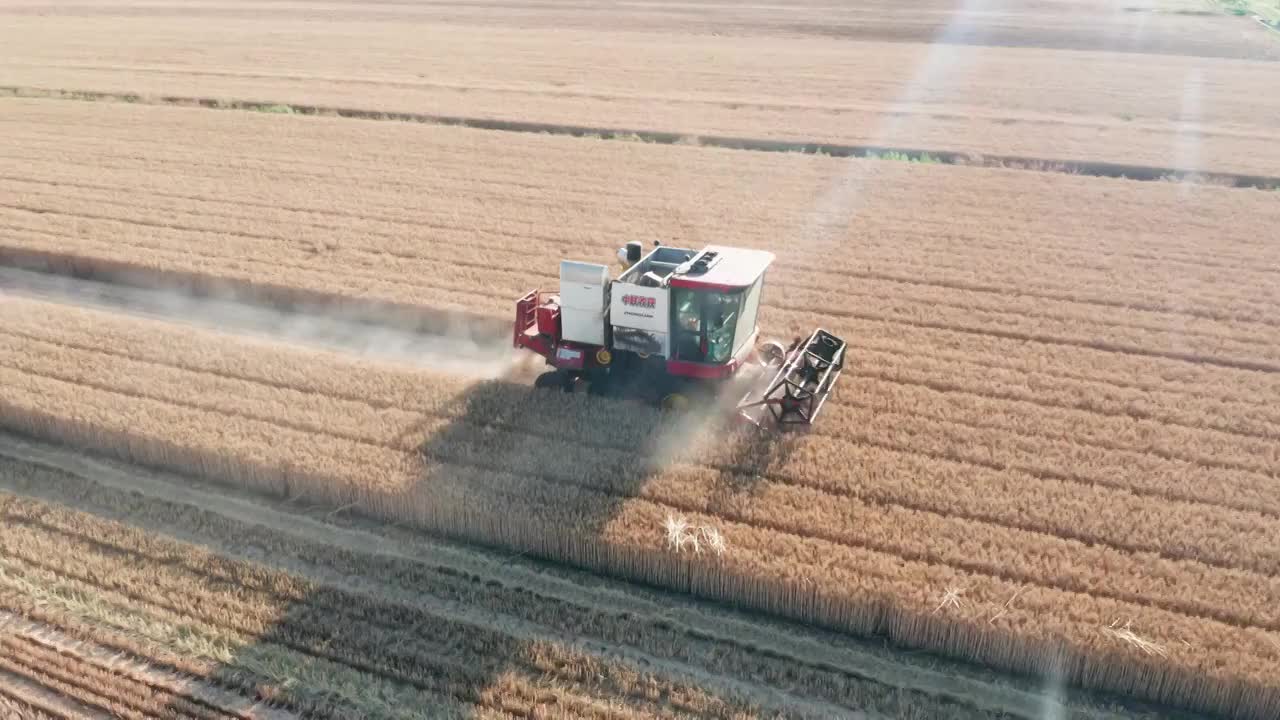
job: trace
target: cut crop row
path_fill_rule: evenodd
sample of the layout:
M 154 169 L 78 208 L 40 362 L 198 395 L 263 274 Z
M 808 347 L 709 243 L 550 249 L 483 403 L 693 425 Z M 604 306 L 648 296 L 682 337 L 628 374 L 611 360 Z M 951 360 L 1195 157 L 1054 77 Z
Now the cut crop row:
M 99 388 L 163 400 L 178 400 L 193 407 L 279 422 L 292 428 L 405 450 L 416 448 L 429 415 L 438 427 L 443 420 L 462 419 L 475 426 L 489 425 L 554 438 L 541 420 L 541 393 L 530 398 L 526 388 L 495 384 L 468 390 L 464 383 L 446 384 L 432 396 L 491 394 L 495 400 L 482 408 L 471 402 L 419 402 L 416 397 L 401 398 L 401 405 L 388 405 L 367 396 L 359 400 L 313 394 L 305 384 L 300 391 L 250 378 L 249 383 L 217 373 L 182 369 L 160 362 L 127 360 L 116 355 L 44 342 L 24 334 L 16 346 L 0 331 L 0 365 Z M 904 407 L 892 391 L 917 389 L 889 384 L 884 390 L 871 394 L 859 386 L 856 399 L 833 405 L 819 434 L 838 440 L 849 439 L 885 448 L 956 460 L 994 470 L 1011 469 L 1053 479 L 1094 483 L 1158 497 L 1208 503 L 1246 511 L 1280 512 L 1270 501 L 1274 479 L 1213 464 L 1203 467 L 1116 448 L 1101 448 L 1038 436 L 1020 437 L 1003 427 L 999 433 L 966 420 L 939 419 L 933 408 L 947 406 L 935 400 L 918 408 Z M 633 434 L 621 442 L 613 431 L 597 433 L 588 430 L 577 437 L 588 446 L 629 450 L 650 445 Z M 737 468 L 734 454 L 702 449 L 681 454 L 717 468 Z M 1090 426 L 1073 425 L 1061 436 L 1069 439 Z M 636 428 L 644 436 L 653 436 L 657 428 L 644 422 Z M 191 397 L 164 390 L 166 386 L 196 391 Z M 259 399 L 258 405 L 242 401 L 250 395 Z M 407 436 L 407 428 L 417 428 L 420 432 Z M 497 399 L 510 398 L 510 405 L 504 406 Z M 916 411 L 900 416 L 900 410 Z
M 148 664 L 197 678 L 201 681 L 309 717 L 337 720 L 367 711 L 347 702 L 340 696 L 323 691 L 321 682 L 302 687 L 279 676 L 281 668 L 288 668 L 291 661 L 286 656 L 256 653 L 254 657 L 236 656 L 231 664 L 223 662 L 227 658 L 210 653 L 213 646 L 196 634 L 179 632 L 180 624 L 171 624 L 139 613 L 133 607 L 112 605 L 93 593 L 83 593 L 54 583 L 34 582 L 8 569 L 0 569 L 0 609 L 46 625 L 82 642 L 92 643 L 126 657 L 144 659 Z M 308 679 L 323 678 L 312 673 Z
M 69 246 L 65 236 L 23 233 L 14 237 L 0 252 L 11 262 L 38 262 L 63 272 L 88 272 L 112 275 L 138 274 L 155 276 L 164 284 L 248 290 L 277 302 L 306 304 L 320 301 L 340 306 L 352 301 L 345 296 L 360 294 L 362 302 L 375 302 L 410 317 L 450 310 L 479 311 L 504 321 L 511 307 L 491 293 L 477 304 L 468 301 L 482 297 L 475 289 L 505 275 L 510 279 L 509 297 L 517 297 L 528 289 L 528 279 L 520 280 L 513 271 L 473 270 L 453 274 L 453 279 L 434 287 L 406 286 L 393 280 L 335 276 L 331 270 L 298 268 L 296 272 L 280 272 L 281 260 L 245 258 L 234 269 L 219 258 L 202 258 L 189 252 L 157 251 L 142 247 L 129 248 L 129 241 L 76 240 Z M 994 337 L 1009 345 L 1035 343 L 1085 350 L 1099 350 L 1129 358 L 1164 358 L 1231 369 L 1267 371 L 1280 367 L 1280 357 L 1267 346 L 1215 338 L 1188 339 L 1177 333 L 1117 328 L 1102 322 L 1045 322 L 1002 313 L 973 314 L 959 309 L 947 310 L 928 304 L 877 307 L 876 303 L 832 315 L 815 316 L 808 303 L 792 305 L 783 302 L 766 306 L 762 317 L 773 335 L 804 329 L 776 319 L 778 311 L 792 317 L 814 316 L 833 328 L 864 322 L 886 322 L 893 325 Z M 260 271 L 244 270 L 256 265 Z
M 446 717 L 465 717 L 472 703 L 456 700 L 458 694 L 476 699 L 481 710 L 529 711 L 530 703 L 539 704 L 539 691 L 522 672 L 510 672 L 494 675 L 415 653 L 413 640 L 398 641 L 406 628 L 398 628 L 395 635 L 341 623 L 340 615 L 317 614 L 304 604 L 265 605 L 228 602 L 225 585 L 211 590 L 203 581 L 167 586 L 161 578 L 149 574 L 142 578 L 121 573 L 110 558 L 68 560 L 47 555 L 31 558 L 31 552 L 16 539 L 5 548 L 15 556 L 5 561 L 9 565 L 7 583 L 20 582 L 40 587 L 47 593 L 86 597 L 114 607 L 152 626 L 151 639 L 161 640 L 175 629 L 214 647 L 221 662 L 237 665 L 285 668 L 296 674 L 301 663 L 312 667 L 310 677 L 298 677 L 320 693 L 332 693 L 351 704 L 381 707 L 381 714 L 393 717 L 416 718 L 421 707 L 435 707 Z M 573 692 L 568 690 L 562 701 L 573 702 Z M 155 595 L 155 587 L 177 594 Z
M 398 173 L 408 181 L 400 188 L 375 184 L 359 192 L 358 213 L 376 212 L 380 207 L 418 228 L 452 227 L 465 235 L 506 230 L 515 245 L 531 234 L 597 246 L 618 244 L 608 238 L 633 235 L 636 223 L 652 227 L 651 235 L 672 242 L 690 233 L 708 241 L 776 244 L 776 237 L 803 235 L 807 240 L 783 255 L 783 263 L 800 258 L 799 250 L 832 255 L 833 262 L 893 264 L 920 251 L 926 276 L 936 277 L 940 261 L 953 273 L 973 275 L 973 255 L 982 254 L 984 268 L 1008 277 L 1061 285 L 1063 278 L 1031 266 L 1061 268 L 1056 256 L 1036 254 L 1027 245 L 1052 241 L 1058 253 L 1076 254 L 1068 287 L 1078 290 L 1086 280 L 1100 297 L 1126 292 L 1109 280 L 1124 271 L 1134 285 L 1168 301 L 1173 276 L 1182 308 L 1195 290 L 1216 294 L 1228 291 L 1195 265 L 1152 267 L 1151 261 L 1167 252 L 1193 261 L 1204 256 L 1205 233 L 1211 233 L 1216 250 L 1209 262 L 1231 261 L 1248 278 L 1271 249 L 1236 223 L 1206 222 L 1205 217 L 1267 217 L 1265 194 L 1241 194 L 1220 190 L 1196 195 L 1192 204 L 1175 186 L 1138 187 L 1059 177 L 1046 181 L 971 170 L 942 172 L 937 168 L 891 168 L 814 158 L 753 158 L 689 148 L 616 147 L 560 138 L 502 146 L 502 152 L 476 166 L 475 155 L 486 148 L 487 136 L 446 129 L 409 128 L 417 155 L 380 161 L 377 148 L 406 145 L 383 135 L 400 135 L 381 128 L 339 139 L 347 126 L 310 122 L 307 134 L 283 133 L 266 118 L 246 118 L 257 125 L 254 136 L 279 135 L 255 166 L 222 178 L 207 164 L 220 158 L 219 137 L 249 131 L 230 119 L 187 113 L 174 118 L 198 128 L 208 123 L 219 131 L 201 133 L 209 142 L 169 157 L 144 149 L 155 161 L 121 173 L 116 186 L 141 189 L 159 166 L 183 173 L 196 161 L 199 172 L 155 184 L 159 190 L 207 188 L 208 199 L 222 201 L 270 199 L 289 206 L 288 197 L 318 208 L 344 208 L 355 196 L 336 177 L 353 173 L 381 178 Z M 349 170 L 294 188 L 288 177 L 257 177 L 298 158 L 323 157 L 333 142 L 358 143 L 363 151 L 345 165 Z M 500 188 L 505 210 L 500 213 L 465 180 L 451 179 L 464 164 L 471 178 L 520 179 L 542 186 L 521 199 L 519 188 Z M 839 198 L 841 183 L 852 176 L 855 182 L 848 201 L 859 209 L 856 225 L 840 218 L 843 207 L 815 207 L 812 199 L 830 191 Z M 921 182 L 955 203 L 935 202 L 904 219 L 897 211 L 897 199 L 917 192 Z M 554 148 L 556 160 L 574 168 L 571 179 L 560 172 L 538 177 L 543 157 Z M 642 198 L 662 198 L 674 180 L 697 189 L 695 204 L 685 195 L 662 202 Z M 753 178 L 768 176 L 770 203 L 759 203 L 755 183 L 741 181 L 744 173 Z M 1171 234 L 1134 219 L 1156 214 L 1181 231 Z M 560 231 L 547 236 L 547 208 L 561 206 Z M 420 234 L 397 225 L 381 243 L 394 250 L 395 239 Z M 427 162 L 433 179 L 442 163 L 448 170 L 440 180 L 425 179 L 418 165 Z M 1143 257 L 1120 263 L 1110 253 L 1131 252 L 1141 247 Z M 559 194 L 601 187 L 612 190 L 583 197 Z M 129 108 L 95 108 L 75 114 L 126 112 Z M 634 192 L 635 202 L 618 206 L 616 194 Z M 729 212 L 743 216 L 741 224 L 724 222 Z M 1255 295 L 1270 292 L 1268 283 L 1258 280 Z M 71 153 L 67 159 L 79 168 L 83 153 Z M 1081 207 L 1089 207 L 1088 225 L 1082 227 Z M 352 242 L 363 244 L 355 227 Z M 1124 202 L 1107 201 L 1118 192 Z
M 500 257 L 512 255 L 515 244 L 526 250 L 524 256 L 562 252 L 589 257 L 612 250 L 610 239 L 627 229 L 598 223 L 653 213 L 652 191 L 638 193 L 637 205 L 604 205 L 624 195 L 617 187 L 606 198 L 593 191 L 578 199 L 553 180 L 529 178 L 472 188 L 468 176 L 432 176 L 445 187 L 433 194 L 433 204 L 421 208 L 379 207 L 379 196 L 370 197 L 357 208 L 343 210 L 341 204 L 317 203 L 314 186 L 344 168 L 313 177 L 285 171 L 278 177 L 226 177 L 227 182 L 247 183 L 254 191 L 238 197 L 219 192 L 204 196 L 171 192 L 175 184 L 188 190 L 215 181 L 216 170 L 203 167 L 201 175 L 178 174 L 144 193 L 146 206 L 140 205 L 138 189 L 129 194 L 114 187 L 86 184 L 79 176 L 50 168 L 45 175 L 57 181 L 4 176 L 2 181 L 25 206 L 37 208 L 54 201 L 52 209 L 82 207 L 81 199 L 109 208 L 166 211 L 165 217 L 183 216 L 184 224 L 217 230 L 227 222 L 259 235 L 279 224 L 276 240 L 291 241 L 297 227 L 307 227 L 318 240 L 343 247 L 386 252 L 401 258 L 426 258 L 449 252 L 460 262 L 474 261 L 477 250 Z M 1007 296 L 1020 294 L 1043 299 L 1220 319 L 1236 318 L 1228 306 L 1254 307 L 1238 319 L 1268 322 L 1267 304 L 1254 306 L 1258 291 L 1267 292 L 1266 272 L 1257 267 L 1258 254 L 1266 248 L 1218 249 L 1212 259 L 1204 259 L 1200 245 L 1179 252 L 1167 242 L 1148 249 L 1127 244 L 1114 247 L 1073 233 L 1064 234 L 1056 247 L 1032 252 L 1014 224 L 1003 233 L 991 226 L 998 218 L 984 218 L 983 229 L 962 230 L 951 222 L 914 220 L 910 228 L 899 227 L 901 220 L 860 216 L 858 254 L 843 252 L 816 264 L 812 254 L 843 249 L 826 246 L 844 235 L 811 239 L 806 256 L 783 253 L 777 268 L 802 273 L 839 271 L 847 277 L 911 285 L 928 285 Z M 1117 288 L 1106 280 L 1129 262 L 1153 277 L 1179 276 L 1181 296 L 1170 299 L 1166 286 Z M 548 231 L 531 220 L 555 201 L 578 209 L 572 236 Z M 750 227 L 733 234 L 733 244 L 775 250 L 779 229 Z M 1226 289 L 1194 271 L 1207 269 L 1230 270 L 1238 278 L 1252 278 L 1253 294 L 1241 293 L 1239 282 Z M 691 226 L 687 218 L 685 232 L 720 241 L 723 224 L 712 217 Z M 1074 268 L 1065 284 L 1063 276 L 1047 276 L 1040 268 L 1046 265 Z M 812 213 L 802 213 L 787 222 L 797 227 L 813 222 Z M 405 189 L 413 200 L 422 192 L 419 175 Z M 779 226 L 786 208 L 780 205 L 767 221 Z M 1193 290 L 1206 301 L 1189 307 L 1185 297 Z M 507 214 L 494 217 L 491 204 L 500 200 Z M 445 217 L 429 213 L 443 203 L 451 208 Z M 997 269 L 1008 284 L 995 286 L 990 279 Z M 437 241 L 426 247 L 414 238 L 427 234 Z M 40 164 L 49 154 L 16 159 Z M 530 193 L 530 202 L 516 202 L 512 194 Z M 128 186 L 135 176 L 123 173 L 118 182 Z M 973 269 L 976 256 L 982 257 L 983 272 Z M 76 153 L 73 167 L 81 167 L 84 153 Z M 305 179 L 307 191 L 289 190 Z M 153 170 L 153 163 L 138 166 L 139 173 Z M 1089 274 L 1100 275 L 1092 285 L 1084 281 Z M 269 194 L 277 199 L 269 204 L 260 198 Z M 191 155 L 187 152 L 181 161 L 185 169 Z M 97 164 L 111 170 L 109 158 Z M 555 273 L 550 264 L 542 272 Z
M 0 638 L 0 650 L 10 665 L 5 668 L 11 672 L 23 674 L 38 682 L 43 678 L 55 681 L 59 690 L 82 702 L 100 707 L 119 717 L 208 720 L 251 717 L 241 713 L 231 713 L 164 688 L 159 688 L 134 678 L 122 671 L 103 667 L 76 655 L 47 646 L 34 639 L 7 634 Z
M 628 219 L 660 220 L 661 207 L 653 201 L 660 184 L 638 176 L 636 187 L 617 185 L 616 172 L 566 185 L 563 171 L 544 175 L 527 165 L 533 157 L 507 165 L 497 157 L 480 170 L 470 167 L 471 155 L 450 160 L 448 148 L 432 148 L 432 196 L 424 200 L 420 172 L 411 165 L 389 167 L 370 158 L 320 168 L 294 167 L 296 158 L 247 156 L 230 163 L 205 145 L 177 151 L 169 158 L 148 148 L 141 137 L 130 143 L 147 161 L 102 151 L 100 144 L 68 152 L 75 139 L 65 137 L 36 154 L 4 149 L 4 155 L 36 175 L 0 175 L 0 183 L 25 204 L 54 203 L 52 209 L 80 206 L 164 211 L 192 222 L 220 216 L 236 225 L 261 209 L 259 233 L 278 224 L 309 227 L 357 247 L 381 248 L 411 257 L 429 250 L 408 240 L 427 231 L 443 239 L 472 236 L 478 250 L 509 252 L 511 239 L 586 253 L 608 251 L 614 237 L 628 230 Z M 726 229 L 721 215 L 734 203 L 753 199 L 715 162 L 703 163 L 696 156 L 674 167 L 653 167 L 656 174 L 674 170 L 701 186 L 707 204 L 682 208 L 685 232 L 710 240 L 777 249 L 774 239 L 779 231 L 809 228 L 804 254 L 784 253 L 780 267 L 830 269 L 832 265 L 815 262 L 815 253 L 852 272 L 901 266 L 911 272 L 902 281 L 922 283 L 953 277 L 1001 294 L 1012 294 L 971 264 L 979 256 L 1021 287 L 1029 284 L 1068 293 L 1067 300 L 1112 299 L 1139 305 L 1155 302 L 1168 313 L 1195 311 L 1169 297 L 1164 275 L 1178 275 L 1182 288 L 1247 301 L 1230 287 L 1215 286 L 1206 270 L 1235 270 L 1256 281 L 1268 274 L 1256 261 L 1270 258 L 1271 249 L 1244 235 L 1217 238 L 1214 256 L 1205 257 L 1196 232 L 1158 236 L 1121 215 L 1096 221 L 1117 225 L 1129 242 L 1120 242 L 1105 234 L 1086 236 L 1072 226 L 1047 223 L 1039 215 L 1064 213 L 1024 185 L 1008 190 L 1028 193 L 1026 214 L 1002 214 L 986 206 L 981 194 L 970 197 L 969 222 L 959 224 L 941 208 L 921 208 L 908 222 L 890 213 L 891 190 L 905 192 L 922 180 L 914 171 L 891 172 L 865 162 L 846 160 L 810 168 L 791 164 L 768 168 L 781 174 L 767 205 L 742 210 L 759 216 L 760 223 Z M 862 176 L 889 187 L 870 189 L 876 201 L 863 203 L 856 226 L 847 224 L 838 212 L 811 208 L 812 193 L 842 175 Z M 1195 198 L 1208 214 L 1261 211 L 1259 197 L 1205 189 Z M 377 184 L 354 206 L 348 196 L 326 197 L 338 173 L 370 172 L 380 168 Z M 1141 266 L 1164 271 L 1122 289 L 1104 284 L 1108 273 Z M 1164 190 L 1130 188 L 1134 200 L 1147 199 L 1153 211 L 1181 213 Z M 575 224 L 553 233 L 536 221 L 549 204 L 559 205 Z M 103 172 L 92 182 L 76 171 L 88 155 Z M 1033 271 L 1046 263 L 1075 269 L 1069 277 Z M 840 247 L 854 231 L 860 236 L 857 254 Z M 582 173 L 594 166 L 588 157 L 574 167 Z M 1053 182 L 1031 186 L 1052 195 Z M 607 195 L 592 190 L 614 179 Z M 637 172 L 636 158 L 627 156 L 628 172 Z M 1005 185 L 1003 176 L 985 176 L 991 184 Z M 503 201 L 503 212 L 495 215 L 491 203 Z M 1276 297 L 1264 284 L 1257 289 Z
M 447 128 L 359 127 L 343 122 L 307 121 L 305 134 L 293 131 L 296 122 L 113 106 L 70 107 L 55 120 L 22 117 L 43 105 L 11 102 L 17 113 L 10 144 L 0 151 L 38 176 L 79 185 L 92 180 L 71 171 L 86 159 L 103 168 L 106 187 L 172 194 L 175 189 L 208 203 L 279 201 L 280 207 L 329 215 L 346 211 L 375 224 L 380 219 L 412 223 L 466 218 L 457 226 L 492 231 L 519 221 L 542 237 L 551 236 L 532 213 L 556 204 L 582 221 L 562 229 L 564 238 L 596 242 L 625 228 L 629 218 L 659 217 L 672 181 L 698 192 L 698 204 L 681 199 L 681 221 L 693 233 L 723 240 L 736 235 L 763 242 L 772 228 L 810 228 L 806 242 L 833 251 L 841 238 L 835 230 L 864 229 L 866 247 L 886 250 L 890 234 L 911 238 L 899 251 L 931 246 L 953 260 L 960 255 L 945 240 L 963 238 L 978 253 L 1003 247 L 1071 254 L 1083 268 L 1102 259 L 1192 259 L 1204 256 L 1194 240 L 1210 226 L 1196 209 L 1214 214 L 1265 210 L 1266 194 L 1237 193 L 1223 189 L 1146 185 L 1063 176 L 925 167 L 803 156 L 783 156 L 547 137 L 503 135 Z M 1247 270 L 1250 257 L 1275 252 L 1240 225 L 1217 227 L 1211 266 L 1229 261 Z M 908 219 L 892 213 L 894 199 L 927 179 L 932 190 L 955 202 L 916 206 Z M 342 187 L 341 174 L 369 174 L 370 182 L 353 193 L 336 193 L 333 206 L 317 201 Z M 825 191 L 837 198 L 846 191 L 859 210 L 856 227 L 848 226 L 848 207 L 814 201 Z M 155 131 L 143 136 L 113 117 L 145 112 Z M 92 128 L 96 137 L 112 136 L 113 145 L 90 142 L 83 133 L 60 132 L 43 139 L 50 127 Z M 1170 214 L 1177 222 L 1157 229 L 1136 220 L 1136 214 Z M 492 197 L 509 198 L 514 205 L 498 213 L 483 211 L 478 204 Z M 726 227 L 722 215 L 733 207 L 758 222 Z M 1087 219 L 1073 214 L 1074 207 L 1118 195 L 1126 203 L 1092 205 Z M 323 150 L 338 142 L 359 147 L 359 154 L 338 158 Z M 246 139 L 265 135 L 273 140 L 246 153 Z M 412 155 L 390 149 L 412 138 Z M 457 206 L 458 214 L 435 214 L 443 206 Z M 768 202 L 758 199 L 768 174 Z M 308 196 L 298 181 L 322 192 Z M 1157 278 L 1133 278 L 1135 283 L 1156 284 Z M 995 187 L 1008 205 L 991 199 Z M 114 126 L 99 128 L 95 118 Z

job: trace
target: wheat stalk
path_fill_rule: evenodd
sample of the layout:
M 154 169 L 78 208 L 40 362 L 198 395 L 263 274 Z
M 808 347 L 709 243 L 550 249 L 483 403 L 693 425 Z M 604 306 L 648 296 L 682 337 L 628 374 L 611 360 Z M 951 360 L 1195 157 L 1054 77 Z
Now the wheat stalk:
M 960 588 L 953 586 L 949 586 L 944 592 L 940 602 L 933 610 L 933 614 L 935 614 L 944 607 L 953 607 L 959 609 L 962 603 L 962 596 L 965 591 L 965 588 Z
M 988 620 L 988 624 L 994 624 L 995 620 L 1007 614 L 1013 602 L 1026 588 L 1019 588 L 1002 607 L 1000 611 L 999 611 Z
M 1115 620 L 1102 631 L 1106 634 L 1125 642 L 1149 655 L 1156 655 L 1160 657 L 1167 657 L 1167 650 L 1157 643 L 1143 638 L 1131 629 L 1131 620 L 1126 621 L 1125 625 L 1117 627 L 1119 621 Z
M 722 555 L 726 550 L 726 543 L 724 537 L 716 528 L 709 526 L 692 526 L 685 517 L 668 514 L 664 521 L 664 526 L 668 547 L 679 553 L 685 546 L 692 546 L 694 554 L 700 554 L 704 543 L 717 555 Z

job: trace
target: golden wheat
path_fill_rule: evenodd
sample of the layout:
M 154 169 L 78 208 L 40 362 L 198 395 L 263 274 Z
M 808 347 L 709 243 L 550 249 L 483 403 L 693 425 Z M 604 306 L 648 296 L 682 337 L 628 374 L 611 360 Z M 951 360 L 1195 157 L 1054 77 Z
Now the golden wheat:
M 1270 79 L 1268 60 L 1278 56 L 1269 37 L 1199 17 L 1190 32 L 1184 19 L 1161 13 L 1125 13 L 1099 3 L 1063 11 L 1025 6 L 1012 18 L 937 4 L 908 12 L 896 5 L 841 7 L 809 2 L 789 5 L 784 17 L 765 9 L 688 4 L 659 12 L 649 7 L 598 7 L 585 14 L 568 4 L 494 8 L 465 5 L 381 8 L 345 3 L 325 8 L 251 8 L 229 2 L 200 8 L 199 14 L 172 18 L 135 2 L 93 11 L 91 16 L 8 15 L 1 40 L 21 62 L 10 62 L 6 83 L 148 96 L 183 95 L 333 106 L 369 111 L 397 111 L 565 125 L 940 149 L 971 153 L 1107 161 L 1160 166 L 1193 163 L 1189 169 L 1273 173 L 1275 104 L 1255 91 Z M 174 46 L 201 48 L 201 63 L 175 59 Z M 1187 157 L 1184 122 L 1195 120 L 1196 154 Z M 133 39 L 129 53 L 109 41 L 123 31 Z M 474 61 L 477 57 L 511 59 L 502 63 Z
M 345 506 L 488 543 L 494 543 L 859 632 L 885 632 L 905 643 L 946 650 L 1007 667 L 1021 662 L 1043 671 L 1063 662 L 1071 678 L 1097 686 L 1151 695 L 1156 681 L 1177 689 L 1160 697 L 1200 706 L 1220 687 L 1252 688 L 1255 712 L 1273 701 L 1266 679 L 1275 669 L 1264 639 L 1278 623 L 1266 603 L 1231 605 L 1231 598 L 1274 594 L 1271 519 L 1210 504 L 1185 504 L 878 448 L 856 416 L 827 434 L 788 444 L 758 478 L 734 469 L 736 454 L 697 444 L 658 462 L 614 441 L 584 448 L 576 435 L 609 437 L 586 427 L 618 411 L 583 397 L 553 395 L 562 407 L 535 405 L 536 391 L 518 386 L 486 396 L 494 385 L 434 380 L 452 402 L 416 397 L 380 405 L 241 378 L 233 371 L 214 374 L 164 364 L 162 351 L 190 333 L 87 311 L 39 310 L 53 335 L 67 333 L 48 320 L 66 311 L 70 326 L 93 319 L 109 343 L 115 327 L 139 341 L 132 350 L 157 358 L 149 362 L 27 338 L 0 344 L 0 376 L 8 387 L 2 413 L 8 427 L 121 455 L 126 459 L 224 478 L 285 496 Z M 299 384 L 310 389 L 355 370 L 339 358 L 221 339 L 218 364 L 260 377 L 311 378 Z M 724 558 L 673 556 L 662 548 L 661 519 L 674 510 L 724 533 L 732 549 Z M 1167 649 L 1167 656 L 1135 663 L 1132 650 L 1101 631 L 1119 617 L 1133 620 L 1142 636 Z M 628 421 L 658 443 L 662 432 L 649 412 Z M 965 588 L 965 605 L 938 607 L 940 594 L 947 587 Z M 410 389 L 416 370 L 384 386 Z M 854 474 L 831 474 L 837 463 L 861 468 Z M 274 354 L 290 366 L 275 369 L 265 360 Z M 9 307 L 38 308 L 40 303 L 10 300 Z M 498 399 L 521 394 L 528 399 L 510 406 Z M 1096 542 L 1095 549 L 1053 535 Z

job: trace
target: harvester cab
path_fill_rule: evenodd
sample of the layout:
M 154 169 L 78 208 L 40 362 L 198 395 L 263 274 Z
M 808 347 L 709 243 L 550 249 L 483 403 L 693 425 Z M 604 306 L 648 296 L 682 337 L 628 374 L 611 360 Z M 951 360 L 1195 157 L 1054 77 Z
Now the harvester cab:
M 765 251 L 710 245 L 699 251 L 659 245 L 646 254 L 638 241 L 629 243 L 617 252 L 624 271 L 613 280 L 606 265 L 562 260 L 558 295 L 534 289 L 517 302 L 513 344 L 540 354 L 553 369 L 539 377 L 536 385 L 571 391 L 585 381 L 589 392 L 641 398 L 675 411 L 691 405 L 736 398 L 736 416 L 755 425 L 784 427 L 811 424 L 829 395 L 843 367 L 845 343 L 821 328 L 806 339 L 797 338 L 788 347 L 776 342 L 761 343 L 757 319 L 765 274 L 775 255 Z

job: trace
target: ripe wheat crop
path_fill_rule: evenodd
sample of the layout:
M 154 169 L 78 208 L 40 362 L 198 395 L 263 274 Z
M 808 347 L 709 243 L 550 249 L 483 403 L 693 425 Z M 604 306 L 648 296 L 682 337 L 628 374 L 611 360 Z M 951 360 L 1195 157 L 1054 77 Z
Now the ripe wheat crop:
M 173 96 L 260 101 L 268 109 L 315 105 L 364 111 L 375 117 L 388 111 L 593 128 L 660 131 L 692 137 L 722 136 L 906 147 L 1056 160 L 1097 160 L 1163 167 L 1194 162 L 1190 169 L 1274 173 L 1276 101 L 1255 91 L 1270 82 L 1273 38 L 1197 17 L 1191 32 L 1186 19 L 1171 14 L 1123 12 L 1106 3 L 1073 4 L 1069 16 L 1049 6 L 1025 7 L 996 21 L 987 13 L 936 2 L 907 9 L 892 3 L 843 7 L 807 2 L 790 4 L 784 17 L 763 8 L 683 6 L 669 13 L 630 7 L 600 7 L 585 15 L 566 4 L 497 8 L 465 6 L 370 9 L 355 3 L 326 8 L 267 9 L 223 2 L 200 9 L 200 16 L 172 17 L 133 2 L 78 17 L 7 13 L 0 40 L 20 62 L 10 63 L 5 83 L 38 88 L 114 92 L 144 99 Z M 173 47 L 201 46 L 202 64 L 172 60 Z M 1187 122 L 1194 122 L 1195 155 L 1186 157 Z M 133 39 L 128 51 L 111 41 L 124 31 Z M 474 58 L 518 58 L 518 62 L 476 62 Z M 967 38 L 961 47 L 949 44 L 956 33 Z
M 764 442 L 711 425 L 690 428 L 641 405 L 535 390 L 526 368 L 486 382 L 6 295 L 0 301 L 0 427 L 254 490 L 300 506 L 361 514 L 896 643 L 1191 708 L 1260 719 L 1280 714 L 1280 504 L 1274 493 L 1280 456 L 1280 294 L 1272 269 L 1280 254 L 1266 234 L 1280 218 L 1269 192 L 1027 172 L 757 153 L 410 125 L 52 101 L 5 100 L 11 127 L 0 148 L 16 169 L 0 176 L 0 262 L 38 264 L 57 272 L 249 295 L 265 301 L 439 318 L 450 309 L 506 333 L 514 299 L 534 286 L 554 287 L 560 257 L 607 261 L 621 242 L 715 243 L 775 250 L 761 322 L 766 335 L 788 337 L 821 326 L 849 340 L 851 363 L 820 424 L 808 435 Z M 317 716 L 357 716 L 369 697 L 317 695 L 272 684 L 268 669 L 284 665 L 325 686 L 375 686 L 378 697 L 525 713 L 548 691 L 537 678 L 551 671 L 573 713 L 591 715 L 601 694 L 639 699 L 648 681 L 568 647 L 529 645 L 499 670 L 493 659 L 510 648 L 484 628 L 453 626 L 400 606 L 366 608 L 323 584 L 236 565 L 72 518 L 10 505 L 20 523 L 4 526 L 3 609 L 75 629 L 79 612 L 111 630 L 96 641 L 170 647 L 169 666 L 198 675 L 235 654 L 244 679 Z M 734 716 L 748 705 L 663 679 L 651 691 L 684 699 L 693 715 Z M 116 714 L 149 713 L 174 693 L 124 680 Z M 40 682 L 99 704 L 96 673 L 74 682 L 51 661 Z M 21 637 L 3 637 L 16 673 L 31 675 L 48 654 Z M 433 632 L 380 650 L 405 618 Z M 193 600 L 199 612 L 141 597 L 152 586 Z M 353 621 L 325 636 L 318 628 L 336 616 Z M 412 668 L 417 657 L 431 657 L 433 674 Z M 88 125 L 102 131 L 98 142 L 77 136 Z M 191 639 L 172 629 L 190 620 Z
M 1238 687 L 1265 703 L 1274 658 L 1266 639 L 1280 629 L 1273 603 L 1277 559 L 1269 544 L 1279 520 L 1222 503 L 1178 501 L 964 458 L 967 437 L 928 446 L 929 424 L 898 438 L 909 427 L 884 418 L 882 431 L 853 404 L 843 404 L 817 436 L 787 441 L 778 455 L 746 468 L 743 446 L 728 449 L 702 438 L 657 457 L 644 448 L 666 448 L 660 419 L 654 411 L 621 412 L 584 396 L 557 396 L 542 404 L 534 389 L 508 381 L 481 383 L 349 362 L 337 357 L 196 334 L 149 323 L 29 301 L 5 300 L 15 318 L 0 344 L 5 426 L 123 456 L 129 460 L 222 478 L 306 502 L 358 507 L 367 513 L 753 606 L 856 632 L 883 632 L 906 644 L 935 647 L 1004 666 L 1025 662 L 1040 670 L 1063 667 L 1076 681 L 1139 693 L 1154 692 L 1146 683 L 1178 678 L 1178 702 L 1204 704 L 1211 687 Z M 672 514 L 724 534 L 725 553 L 671 553 L 663 525 Z M 1164 654 L 1149 655 L 1108 630 L 1117 619 Z M 600 428 L 624 416 L 629 436 Z M 953 603 L 942 603 L 947 588 L 964 589 Z M 984 638 L 978 646 L 961 644 L 961 637 Z M 851 474 L 831 471 L 838 464 L 859 469 Z

